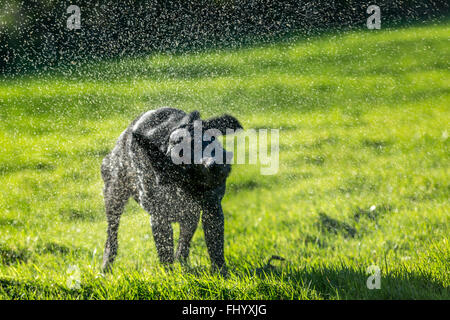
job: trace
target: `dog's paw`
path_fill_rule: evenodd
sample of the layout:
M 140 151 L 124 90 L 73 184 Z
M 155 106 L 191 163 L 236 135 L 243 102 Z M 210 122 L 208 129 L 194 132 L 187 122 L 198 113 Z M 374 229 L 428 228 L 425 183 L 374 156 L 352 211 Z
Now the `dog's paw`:
M 101 273 L 105 274 L 107 273 L 111 273 L 113 272 L 112 265 L 113 264 L 108 263 L 104 263 L 101 267 Z
M 213 273 L 217 273 L 223 277 L 223 278 L 227 278 L 228 276 L 228 268 L 224 265 L 220 267 L 216 265 L 213 265 L 212 267 L 212 271 Z

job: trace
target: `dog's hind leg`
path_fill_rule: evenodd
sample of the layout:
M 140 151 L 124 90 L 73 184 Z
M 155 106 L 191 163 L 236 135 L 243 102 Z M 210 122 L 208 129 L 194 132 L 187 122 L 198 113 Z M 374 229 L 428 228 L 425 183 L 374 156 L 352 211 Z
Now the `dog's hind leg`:
M 105 184 L 104 191 L 104 195 L 107 223 L 108 221 L 107 234 L 107 238 L 104 251 L 102 269 L 104 271 L 109 271 L 114 260 L 117 254 L 118 246 L 118 232 L 120 219 L 127 201 L 130 196 L 130 193 L 125 182 L 126 179 L 118 173 L 112 174 L 108 159 L 105 160 L 102 166 L 102 174 Z

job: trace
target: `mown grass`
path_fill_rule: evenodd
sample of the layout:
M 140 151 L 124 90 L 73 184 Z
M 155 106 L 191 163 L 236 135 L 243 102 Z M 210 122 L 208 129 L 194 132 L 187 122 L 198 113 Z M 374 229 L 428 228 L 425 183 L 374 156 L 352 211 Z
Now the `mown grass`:
M 2 79 L 0 83 L 0 209 L 0 299 L 450 299 L 449 192 L 449 127 L 450 111 L 448 23 L 393 30 L 344 32 L 311 39 L 294 38 L 290 41 L 250 48 L 177 55 L 158 55 L 78 66 L 50 73 Z M 147 214 L 135 202 L 130 202 L 122 220 L 119 236 L 119 254 L 112 274 L 101 274 L 99 269 L 106 231 L 99 166 L 121 132 L 135 116 L 145 110 L 168 105 L 189 111 L 197 109 L 206 117 L 226 112 L 237 116 L 246 128 L 280 128 L 280 169 L 275 176 L 262 176 L 258 165 L 234 165 L 223 204 L 226 222 L 226 256 L 231 275 L 225 279 L 209 272 L 209 262 L 201 229 L 195 233 L 189 266 L 174 265 L 173 270 L 164 270 L 158 263 Z M 381 270 L 381 290 L 368 290 L 366 268 L 376 264 Z M 272 254 L 287 259 L 266 265 Z

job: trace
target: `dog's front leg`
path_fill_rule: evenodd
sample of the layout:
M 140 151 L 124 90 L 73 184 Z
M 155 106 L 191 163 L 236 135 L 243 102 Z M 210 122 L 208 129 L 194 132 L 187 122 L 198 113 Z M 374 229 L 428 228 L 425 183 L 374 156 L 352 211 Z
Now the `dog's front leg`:
M 163 264 L 172 264 L 174 261 L 173 228 L 168 220 L 154 215 L 151 216 L 151 223 L 152 231 L 154 239 L 160 262 Z
M 224 218 L 220 200 L 217 199 L 209 201 L 203 205 L 202 221 L 205 237 L 206 244 L 211 261 L 213 271 L 219 271 L 224 277 L 227 273 L 227 270 L 224 257 Z

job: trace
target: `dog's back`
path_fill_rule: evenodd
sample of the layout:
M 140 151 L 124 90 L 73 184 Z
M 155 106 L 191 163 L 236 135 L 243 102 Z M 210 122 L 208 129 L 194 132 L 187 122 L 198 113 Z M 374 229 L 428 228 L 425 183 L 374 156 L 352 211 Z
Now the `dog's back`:
M 142 148 L 138 144 L 135 136 L 137 130 L 152 130 L 152 128 L 161 128 L 161 124 L 167 123 L 163 131 L 169 131 L 171 127 L 170 122 L 174 125 L 187 114 L 180 110 L 172 108 L 161 108 L 156 110 L 151 110 L 143 113 L 131 122 L 131 123 L 122 133 L 119 137 L 113 149 L 103 160 L 101 168 L 102 177 L 106 185 L 111 184 L 115 184 L 120 185 L 121 192 L 129 196 L 133 196 L 137 202 L 141 203 L 142 194 L 145 190 L 140 191 L 138 186 L 142 183 L 145 189 L 145 183 L 156 188 L 156 178 L 152 169 L 152 165 Z M 161 131 L 161 135 L 168 134 Z

